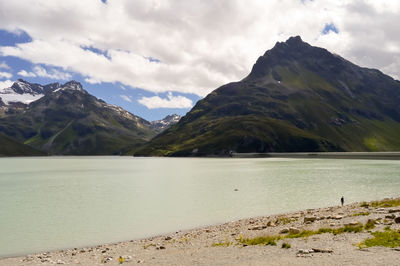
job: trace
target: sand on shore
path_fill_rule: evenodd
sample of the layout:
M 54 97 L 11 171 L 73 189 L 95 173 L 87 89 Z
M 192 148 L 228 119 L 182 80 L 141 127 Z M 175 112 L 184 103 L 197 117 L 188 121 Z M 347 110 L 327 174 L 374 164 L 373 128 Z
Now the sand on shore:
M 52 265 L 56 264 L 75 265 L 115 265 L 119 264 L 128 265 L 138 264 L 153 265 L 322 265 L 400 265 L 400 248 L 377 247 L 359 248 L 357 244 L 372 236 L 369 231 L 382 231 L 388 228 L 395 230 L 400 230 L 400 220 L 395 218 L 400 217 L 400 206 L 387 208 L 377 207 L 361 207 L 359 202 L 349 205 L 307 210 L 284 214 L 238 220 L 219 225 L 178 232 L 169 235 L 85 248 L 56 251 L 18 257 L 0 259 L 0 265 Z M 343 233 L 339 234 L 325 233 L 304 237 L 276 240 L 276 245 L 246 245 L 242 239 L 250 239 L 261 236 L 286 236 L 285 231 L 308 230 L 317 230 L 321 228 L 340 228 L 346 225 L 366 224 L 368 220 L 373 221 L 375 225 L 373 229 L 355 233 Z M 283 243 L 289 244 L 291 248 L 282 248 Z

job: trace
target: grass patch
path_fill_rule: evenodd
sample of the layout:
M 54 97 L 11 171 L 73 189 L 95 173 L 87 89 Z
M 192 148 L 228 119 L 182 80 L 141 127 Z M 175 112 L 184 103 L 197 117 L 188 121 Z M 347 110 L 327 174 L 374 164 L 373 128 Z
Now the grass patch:
M 285 237 L 287 238 L 301 238 L 308 237 L 314 235 L 319 234 L 318 231 L 306 230 L 304 230 L 299 233 L 295 234 L 291 233 L 290 234 Z
M 321 228 L 315 231 L 311 230 L 303 230 L 296 234 L 289 234 L 285 236 L 276 235 L 274 236 L 261 236 L 253 238 L 243 238 L 241 234 L 236 240 L 239 243 L 245 245 L 270 245 L 275 246 L 277 245 L 276 241 L 287 238 L 307 238 L 311 236 L 320 234 L 329 233 L 336 235 L 344 233 L 358 233 L 363 231 L 364 229 L 367 230 L 374 228 L 375 224 L 373 220 L 369 220 L 365 225 L 359 223 L 355 225 L 345 225 L 344 227 L 334 228 Z M 233 243 L 228 241 L 212 244 L 213 247 L 218 246 L 223 246 L 227 247 L 228 246 L 233 245 Z M 290 248 L 290 244 L 286 243 L 282 243 L 282 248 Z
M 388 230 L 383 231 L 385 232 L 374 232 L 370 233 L 374 236 L 373 238 L 369 238 L 358 244 L 359 247 L 362 248 L 377 246 L 389 247 L 392 248 L 396 247 L 400 247 L 400 231 L 394 231 L 390 229 Z
M 234 244 L 232 243 L 234 242 L 226 241 L 224 242 L 214 243 L 210 246 L 215 247 L 228 247 Z
M 374 207 L 381 207 L 385 208 L 390 207 L 395 207 L 400 206 L 400 199 L 388 199 L 384 200 L 371 202 L 371 206 Z
M 368 208 L 369 206 L 370 205 L 366 202 L 362 202 L 360 205 L 360 207 Z
M 262 236 L 250 239 L 248 238 L 243 239 L 243 238 L 237 239 L 241 244 L 250 245 L 272 245 L 276 246 L 276 241 L 287 238 L 306 238 L 315 235 L 326 233 L 330 233 L 335 235 L 345 233 L 358 233 L 363 231 L 364 227 L 360 222 L 358 225 L 347 225 L 343 227 L 333 229 L 331 228 L 321 228 L 315 231 L 311 230 L 304 230 L 299 233 L 295 234 L 290 234 L 286 236 Z
M 365 230 L 369 230 L 374 228 L 375 226 L 375 221 L 373 220 L 368 220 L 364 227 Z
M 260 236 L 262 237 L 258 237 L 250 239 L 246 238 L 239 240 L 241 244 L 250 245 L 267 245 L 276 246 L 276 241 L 282 238 L 279 236 Z
M 280 223 L 284 225 L 285 225 L 292 222 L 292 219 L 285 217 L 284 217 L 277 219 L 278 220 L 274 223 L 279 224 L 280 224 Z
M 360 232 L 364 229 L 363 225 L 359 223 L 358 225 L 347 225 L 343 227 L 337 228 L 321 228 L 315 231 L 309 230 L 304 230 L 299 233 L 295 234 L 290 234 L 285 237 L 290 238 L 298 238 L 309 237 L 313 235 L 316 235 L 326 233 L 330 233 L 335 235 L 345 233 L 349 233 L 351 232 L 356 233 Z
M 371 213 L 369 212 L 359 212 L 361 213 L 356 213 L 351 216 L 367 216 Z

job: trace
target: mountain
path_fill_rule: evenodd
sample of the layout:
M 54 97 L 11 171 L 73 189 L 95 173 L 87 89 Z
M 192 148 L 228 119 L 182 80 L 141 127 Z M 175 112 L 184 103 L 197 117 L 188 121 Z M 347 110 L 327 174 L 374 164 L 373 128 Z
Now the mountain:
M 21 142 L 41 151 L 51 154 L 78 155 L 102 155 L 121 154 L 133 149 L 149 140 L 156 134 L 148 121 L 136 116 L 117 106 L 111 105 L 91 95 L 82 88 L 81 84 L 75 81 L 68 82 L 63 85 L 56 83 L 43 86 L 19 80 L 11 88 L 4 90 L 2 95 L 10 95 L 19 101 L 27 99 L 28 95 L 39 98 L 26 105 L 17 107 L 10 106 L 11 101 L 7 100 L 8 106 L 1 107 L 4 111 L 0 115 L 0 131 L 17 141 Z M 15 98 L 17 94 L 21 98 Z M 10 96 L 5 97 L 10 100 Z
M 0 133 L 0 157 L 5 156 L 38 156 L 45 155 L 45 153 L 36 150 L 26 145 L 19 143 Z
M 327 151 L 387 151 L 400 150 L 400 82 L 374 69 L 362 68 L 327 50 L 309 45 L 298 36 L 289 38 L 286 42 L 279 42 L 262 56 L 258 58 L 249 75 L 242 80 L 223 85 L 198 102 L 179 122 L 160 134 L 149 143 L 137 151 L 136 155 L 185 156 L 227 155 L 230 151 L 241 152 L 304 152 Z
M 151 125 L 152 129 L 159 133 L 160 132 L 161 132 L 173 125 L 177 123 L 181 118 L 181 116 L 176 114 L 171 114 L 173 115 L 168 115 L 164 118 L 160 120 L 156 120 L 151 122 Z
M 45 95 L 61 87 L 60 83 L 54 83 L 43 86 L 39 84 L 34 83 L 30 83 L 22 79 L 18 79 L 11 87 L 0 90 L 0 97 L 4 103 L 4 105 L 15 105 L 17 102 L 21 107 L 21 104 L 28 104 L 34 101 L 39 99 Z

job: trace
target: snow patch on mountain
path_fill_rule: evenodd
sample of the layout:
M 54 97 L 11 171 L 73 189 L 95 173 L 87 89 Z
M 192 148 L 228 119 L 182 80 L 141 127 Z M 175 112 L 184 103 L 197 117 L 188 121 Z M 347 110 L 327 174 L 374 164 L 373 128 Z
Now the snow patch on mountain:
M 164 118 L 160 120 L 156 120 L 151 122 L 153 130 L 154 129 L 160 132 L 164 130 L 177 123 L 181 118 L 181 116 L 176 114 L 172 114 L 174 115 L 169 115 Z

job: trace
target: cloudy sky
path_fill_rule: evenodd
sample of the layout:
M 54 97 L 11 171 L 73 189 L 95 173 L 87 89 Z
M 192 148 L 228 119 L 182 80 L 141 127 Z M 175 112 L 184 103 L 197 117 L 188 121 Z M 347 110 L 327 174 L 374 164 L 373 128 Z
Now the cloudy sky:
M 63 82 L 74 79 L 82 83 L 86 90 L 110 103 L 116 104 L 148 120 L 160 119 L 171 113 L 185 114 L 200 99 L 216 88 L 226 83 L 239 80 L 246 76 L 259 56 L 272 47 L 278 41 L 284 41 L 291 36 L 299 35 L 310 44 L 326 48 L 361 66 L 377 68 L 396 79 L 400 79 L 400 0 L 207 0 L 203 1 L 187 0 L 24 0 L 15 1 L 0 0 L 0 89 L 8 87 L 18 78 L 43 84 L 56 81 Z

